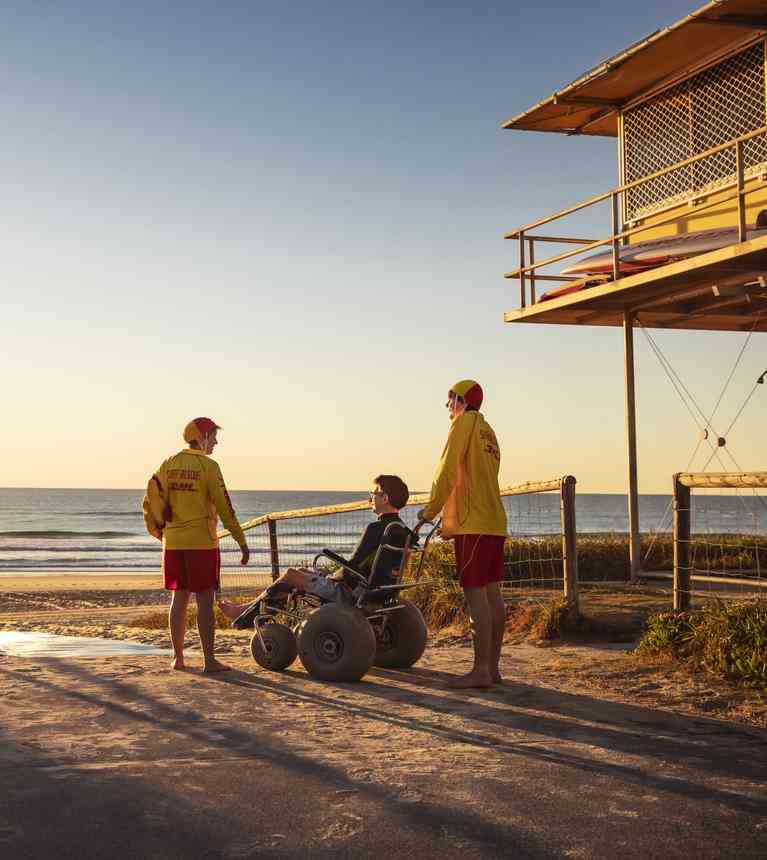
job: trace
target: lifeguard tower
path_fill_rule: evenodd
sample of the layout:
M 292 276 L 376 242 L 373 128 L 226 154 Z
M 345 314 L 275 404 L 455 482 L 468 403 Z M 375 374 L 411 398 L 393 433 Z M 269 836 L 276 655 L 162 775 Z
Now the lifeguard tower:
M 621 326 L 624 334 L 629 482 L 630 551 L 632 580 L 640 571 L 633 347 L 633 326 L 728 331 L 766 331 L 767 327 L 767 181 L 766 68 L 767 0 L 715 0 L 669 27 L 633 45 L 533 107 L 501 124 L 508 129 L 618 138 L 618 187 L 505 234 L 518 243 L 519 267 L 504 276 L 520 282 L 520 307 L 505 313 L 506 323 Z M 608 210 L 610 233 L 597 240 L 540 231 L 544 226 L 600 203 Z M 595 251 L 609 251 L 607 263 L 581 274 L 552 273 L 551 267 Z M 567 283 L 545 294 L 540 288 L 550 281 Z M 547 257 L 540 248 L 566 248 Z

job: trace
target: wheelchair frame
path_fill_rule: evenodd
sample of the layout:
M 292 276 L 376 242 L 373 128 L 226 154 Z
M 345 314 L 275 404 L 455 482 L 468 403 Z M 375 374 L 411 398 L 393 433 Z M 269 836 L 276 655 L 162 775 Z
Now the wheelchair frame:
M 441 523 L 420 520 L 413 530 L 399 522 L 389 523 L 386 527 L 367 576 L 341 556 L 326 547 L 313 558 L 312 569 L 320 574 L 318 563 L 321 558 L 326 558 L 340 565 L 357 580 L 360 591 L 354 607 L 362 611 L 376 633 L 372 619 L 381 619 L 380 629 L 376 634 L 377 639 L 384 633 L 388 615 L 403 608 L 402 604 L 390 606 L 383 605 L 371 612 L 366 611 L 365 605 L 369 599 L 389 596 L 396 597 L 400 592 L 416 586 L 429 584 L 430 580 L 420 581 L 420 575 L 430 541 Z M 399 576 L 403 574 L 413 550 L 419 544 L 419 531 L 428 524 L 432 527 L 425 539 L 414 581 L 375 587 L 371 584 L 383 551 L 393 551 L 401 553 Z M 322 598 L 295 591 L 289 595 L 287 603 L 292 605 L 271 606 L 265 602 L 266 611 L 254 616 L 254 632 L 265 651 L 265 645 L 260 629 L 261 625 L 273 619 L 278 614 L 285 616 L 293 622 L 290 626 L 294 631 L 306 618 L 306 608 L 314 609 L 323 604 Z M 402 527 L 408 532 L 403 546 L 396 546 L 386 542 L 389 535 Z

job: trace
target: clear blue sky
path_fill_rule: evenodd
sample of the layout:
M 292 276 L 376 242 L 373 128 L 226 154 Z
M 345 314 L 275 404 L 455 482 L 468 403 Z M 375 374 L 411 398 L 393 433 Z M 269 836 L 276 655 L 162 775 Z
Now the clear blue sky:
M 504 448 L 503 478 L 508 483 L 574 472 L 584 489 L 621 491 L 625 485 L 621 333 L 615 330 L 504 326 L 501 315 L 518 303 L 514 285 L 501 277 L 516 259 L 502 232 L 616 184 L 616 142 L 502 131 L 499 124 L 639 38 L 678 19 L 699 5 L 678 0 L 629 4 L 540 2 L 534 3 L 74 2 L 5 3 L 0 70 L 0 166 L 4 208 L 0 269 L 5 311 L 6 380 L 4 412 L 14 417 L 14 441 L 5 447 L 2 484 L 30 486 L 140 486 L 158 461 L 178 447 L 179 428 L 195 414 L 210 414 L 226 428 L 217 455 L 233 488 L 359 488 L 381 470 L 400 471 L 415 488 L 427 485 L 447 428 L 442 404 L 450 382 L 471 375 L 487 389 L 486 412 Z M 644 344 L 638 342 L 641 489 L 666 490 L 672 472 L 685 466 L 696 432 Z M 658 338 L 709 407 L 743 340 L 738 336 L 662 332 Z M 764 410 L 756 398 L 732 443 L 746 466 L 759 467 Z M 721 414 L 729 418 L 763 367 L 755 342 Z

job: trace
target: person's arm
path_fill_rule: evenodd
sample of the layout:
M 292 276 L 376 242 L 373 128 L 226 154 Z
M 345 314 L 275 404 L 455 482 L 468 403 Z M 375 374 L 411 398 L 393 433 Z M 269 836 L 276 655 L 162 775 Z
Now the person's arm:
M 362 567 L 367 560 L 376 552 L 381 542 L 381 531 L 379 522 L 373 522 L 368 525 L 362 535 L 352 555 L 349 560 L 350 564 L 358 568 Z
M 474 425 L 477 419 L 476 413 L 464 413 L 453 421 L 431 489 L 429 501 L 420 514 L 421 518 L 430 521 L 434 519 L 442 509 L 456 483 L 458 472 L 458 468 L 466 452 Z
M 158 539 L 162 540 L 166 517 L 164 508 L 167 507 L 167 496 L 165 478 L 163 470 L 165 464 L 163 463 L 149 480 L 146 493 L 142 501 L 143 516 L 147 530 L 152 535 Z
M 364 566 L 367 561 L 371 560 L 377 550 L 380 543 L 381 530 L 379 522 L 373 522 L 368 525 L 361 536 L 360 539 L 349 560 L 349 564 L 355 568 L 364 570 Z M 341 568 L 328 575 L 328 578 L 338 581 L 342 581 L 345 577 L 345 573 L 344 568 Z
M 209 461 L 211 468 L 209 475 L 209 491 L 216 510 L 224 526 L 236 541 L 243 551 L 243 557 L 247 548 L 247 541 L 238 521 L 219 466 L 215 461 Z

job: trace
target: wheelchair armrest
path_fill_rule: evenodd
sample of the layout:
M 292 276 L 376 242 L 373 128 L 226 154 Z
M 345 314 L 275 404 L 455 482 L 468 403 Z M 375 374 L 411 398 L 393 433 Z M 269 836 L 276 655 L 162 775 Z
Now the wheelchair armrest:
M 354 567 L 344 558 L 338 554 L 327 548 L 324 548 L 318 556 L 324 556 L 340 565 L 345 569 L 365 583 L 367 583 L 367 577 Z
M 328 548 L 324 548 L 320 554 L 341 565 L 346 566 L 348 562 L 343 557 Z

